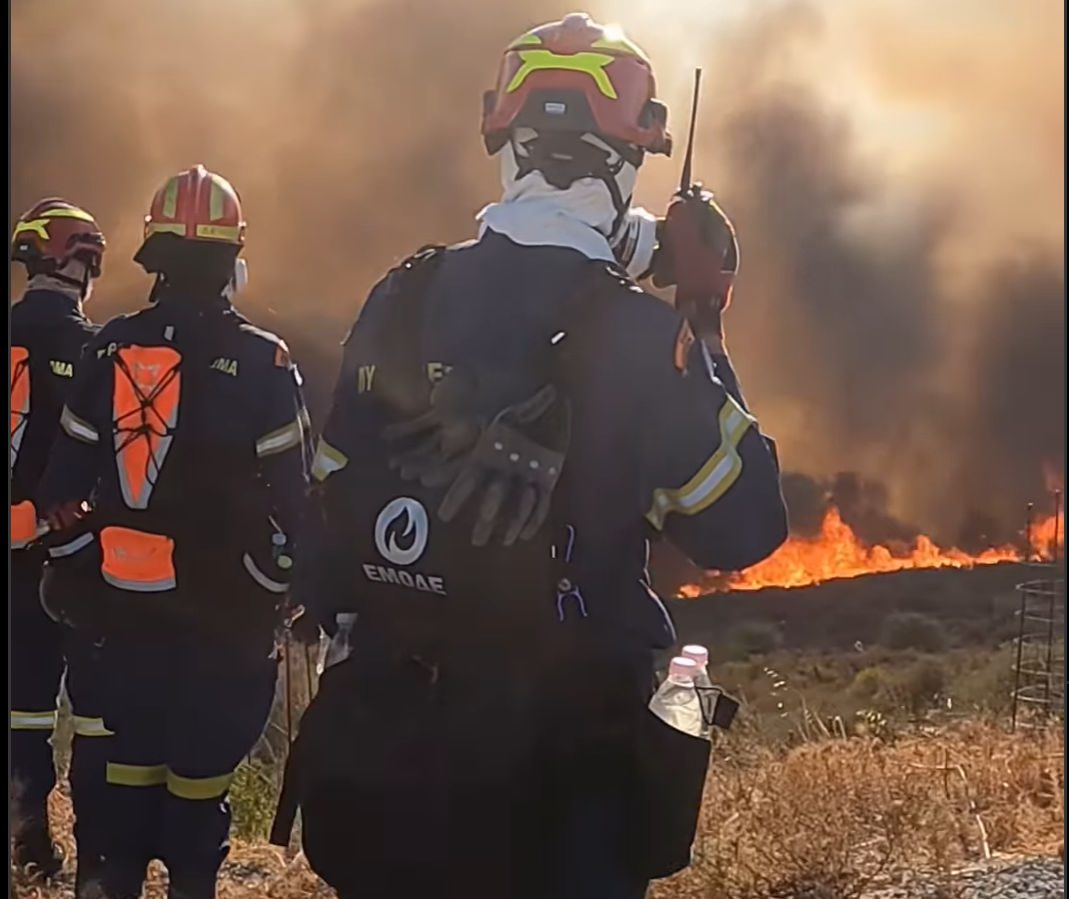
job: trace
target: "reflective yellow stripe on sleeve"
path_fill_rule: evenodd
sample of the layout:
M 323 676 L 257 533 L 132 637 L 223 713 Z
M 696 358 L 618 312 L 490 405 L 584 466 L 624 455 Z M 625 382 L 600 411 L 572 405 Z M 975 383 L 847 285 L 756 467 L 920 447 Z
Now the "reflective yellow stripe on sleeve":
M 659 488 L 655 490 L 651 507 L 646 516 L 652 525 L 660 531 L 663 527 L 667 515 L 673 512 L 686 515 L 697 515 L 713 504 L 731 487 L 741 474 L 743 465 L 737 449 L 739 443 L 746 431 L 754 424 L 754 420 L 729 396 L 725 401 L 719 413 L 720 446 L 687 483 L 675 490 Z
M 60 425 L 63 431 L 71 437 L 80 441 L 94 445 L 99 443 L 99 434 L 93 426 L 76 415 L 65 405 L 60 416 Z
M 348 457 L 342 452 L 331 445 L 321 436 L 317 445 L 315 457 L 313 461 L 312 474 L 313 478 L 318 481 L 323 481 L 332 474 L 345 468 L 349 461 Z
M 17 711 L 13 709 L 10 713 L 10 730 L 15 731 L 40 730 L 51 730 L 55 727 L 56 719 L 56 714 L 55 710 L 39 712 Z
M 256 441 L 256 450 L 257 456 L 262 458 L 286 451 L 301 444 L 303 431 L 299 418 L 282 427 L 263 436 Z
M 74 715 L 74 732 L 76 736 L 89 737 L 94 737 L 113 736 L 115 733 L 107 729 L 102 718 Z
M 204 778 L 189 778 L 178 775 L 168 769 L 166 776 L 166 783 L 168 792 L 176 797 L 193 800 L 206 800 L 213 799 L 223 796 L 229 788 L 234 776 L 233 772 L 217 776 Z
M 165 784 L 167 779 L 167 767 L 163 765 L 145 766 L 108 762 L 106 769 L 106 780 L 108 784 L 123 786 L 140 787 L 146 787 L 157 786 Z

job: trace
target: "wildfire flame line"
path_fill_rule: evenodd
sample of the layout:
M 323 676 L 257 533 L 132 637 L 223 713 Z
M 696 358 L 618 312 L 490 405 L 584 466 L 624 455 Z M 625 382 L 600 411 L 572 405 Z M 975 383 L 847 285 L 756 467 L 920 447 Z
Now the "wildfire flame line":
M 909 569 L 944 568 L 972 568 L 976 566 L 1023 560 L 1024 555 L 1019 547 L 1008 545 L 990 548 L 974 555 L 956 548 L 941 549 L 929 536 L 919 535 L 907 550 L 896 552 L 884 544 L 866 545 L 842 519 L 838 509 L 832 506 L 825 514 L 820 533 L 812 537 L 791 536 L 784 545 L 767 559 L 744 571 L 728 575 L 711 574 L 701 582 L 683 586 L 678 593 L 685 598 L 693 598 L 710 592 L 729 590 L 755 590 L 771 587 L 802 587 L 836 579 Z M 1059 547 L 1064 545 L 1064 512 L 1032 523 L 1029 530 L 1030 558 L 1050 558 L 1056 540 Z

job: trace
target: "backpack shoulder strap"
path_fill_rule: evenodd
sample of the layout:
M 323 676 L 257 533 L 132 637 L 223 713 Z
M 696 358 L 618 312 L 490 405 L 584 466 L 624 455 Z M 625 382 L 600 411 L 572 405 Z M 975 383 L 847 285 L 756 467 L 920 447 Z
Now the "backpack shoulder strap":
M 387 351 L 382 355 L 379 378 L 391 385 L 389 394 L 398 407 L 398 415 L 406 415 L 425 408 L 428 402 L 430 386 L 422 371 L 421 360 L 422 341 L 420 337 L 425 318 L 424 307 L 432 281 L 447 251 L 446 246 L 430 245 L 420 249 L 389 272 L 384 282 L 383 314 L 376 339 Z

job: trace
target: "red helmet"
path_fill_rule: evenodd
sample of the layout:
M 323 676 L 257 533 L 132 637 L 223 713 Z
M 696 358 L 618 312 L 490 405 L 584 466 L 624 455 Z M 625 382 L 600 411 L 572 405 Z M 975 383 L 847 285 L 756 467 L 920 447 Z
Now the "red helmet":
M 62 199 L 49 198 L 40 201 L 20 217 L 13 231 L 11 260 L 23 263 L 32 274 L 50 274 L 61 269 L 73 258 L 85 262 L 92 277 L 99 277 L 106 242 L 103 233 L 90 213 Z
M 244 246 L 246 226 L 237 192 L 226 179 L 199 164 L 170 178 L 154 195 L 144 225 L 144 242 L 134 258 L 149 272 L 162 271 L 178 246 L 233 247 L 236 253 Z
M 655 83 L 650 62 L 641 49 L 627 39 L 618 27 L 598 25 L 585 14 L 577 13 L 527 32 L 507 46 L 499 71 L 496 88 L 484 93 L 482 131 L 486 148 L 492 155 L 503 147 L 511 130 L 521 125 L 540 131 L 590 132 L 658 154 L 670 155 L 672 142 L 667 130 L 667 108 L 655 98 Z

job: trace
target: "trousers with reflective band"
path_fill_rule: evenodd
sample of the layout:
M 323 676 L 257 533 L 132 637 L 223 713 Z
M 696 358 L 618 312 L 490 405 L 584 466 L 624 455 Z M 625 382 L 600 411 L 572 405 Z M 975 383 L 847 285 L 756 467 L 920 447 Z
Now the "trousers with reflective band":
M 184 777 L 176 774 L 165 765 L 134 765 L 108 762 L 106 772 L 107 783 L 118 786 L 147 787 L 165 785 L 168 793 L 179 798 L 194 800 L 207 800 L 219 798 L 227 792 L 234 776 L 233 772 L 211 777 Z
M 12 548 L 21 548 L 33 541 L 36 535 L 37 523 L 37 518 L 35 506 L 31 501 L 27 500 L 10 507 L 10 515 L 11 535 L 10 540 Z
M 99 536 L 102 553 L 101 573 L 105 581 L 116 587 L 137 592 L 156 592 L 176 588 L 176 576 L 173 559 L 174 541 L 169 537 L 117 526 L 111 526 L 101 529 Z
M 224 799 L 234 771 L 254 746 L 268 720 L 275 693 L 277 664 L 268 657 L 270 641 L 254 653 L 234 653 L 205 643 L 198 632 L 177 626 L 145 633 L 119 634 L 106 642 L 101 658 L 108 690 L 106 723 L 116 734 L 105 741 L 84 741 L 107 744 L 107 771 L 102 773 L 93 807 L 108 808 L 103 825 L 110 850 L 104 864 L 143 872 L 149 857 L 165 857 L 173 884 L 201 881 L 210 887 L 226 854 L 231 813 Z M 190 896 L 212 896 L 210 889 L 194 891 L 186 889 Z
M 124 500 L 131 509 L 145 509 L 170 447 L 178 420 L 181 378 L 178 368 L 182 357 L 175 349 L 168 347 L 150 347 L 132 346 L 123 348 L 116 353 L 113 404 L 116 462 Z
M 49 742 L 56 717 L 56 701 L 64 666 L 62 641 L 64 630 L 45 613 L 41 606 L 39 592 L 41 561 L 34 553 L 13 552 L 9 560 L 10 586 L 10 706 L 10 779 L 18 813 L 25 816 L 43 815 L 49 794 L 56 783 L 52 748 Z

